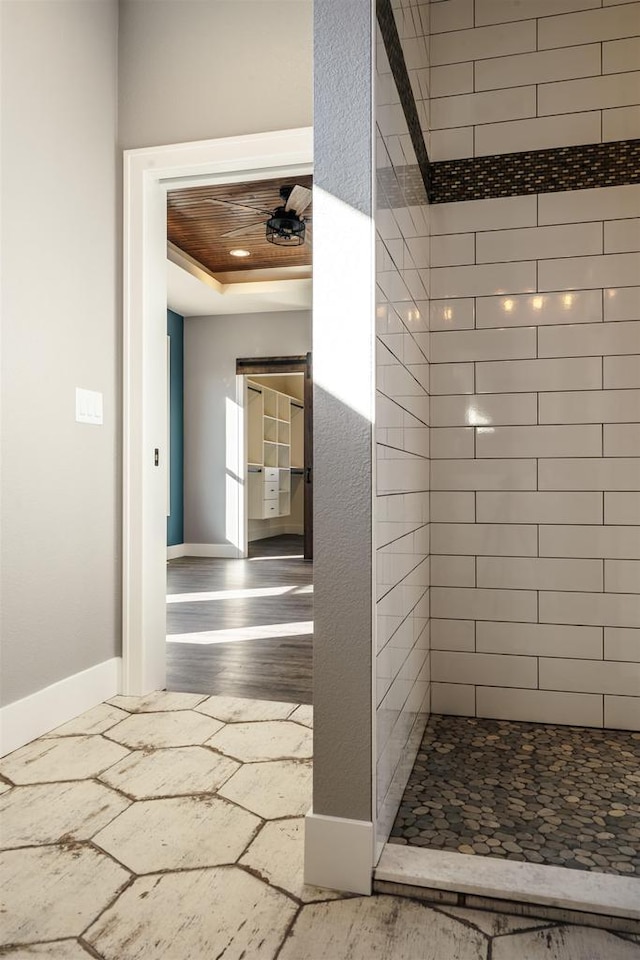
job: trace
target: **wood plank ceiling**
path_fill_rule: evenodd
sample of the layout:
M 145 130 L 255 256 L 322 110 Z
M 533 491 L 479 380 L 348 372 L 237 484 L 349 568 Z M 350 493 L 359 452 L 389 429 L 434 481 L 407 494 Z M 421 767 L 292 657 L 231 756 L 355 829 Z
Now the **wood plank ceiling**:
M 298 184 L 311 189 L 312 176 L 297 176 L 237 184 L 184 188 L 168 192 L 168 240 L 205 267 L 213 276 L 224 275 L 224 281 L 251 279 L 241 275 L 247 271 L 296 267 L 311 267 L 310 223 L 307 227 L 307 242 L 298 247 L 282 247 L 266 241 L 265 226 L 268 215 L 259 211 L 272 211 L 283 203 L 278 192 L 281 186 Z M 222 235 L 255 224 L 255 231 L 227 239 Z M 248 250 L 251 256 L 243 258 L 231 256 L 229 250 L 237 248 Z M 231 200 L 255 210 L 229 204 L 208 202 L 212 199 Z M 311 204 L 302 214 L 306 219 L 312 216 Z

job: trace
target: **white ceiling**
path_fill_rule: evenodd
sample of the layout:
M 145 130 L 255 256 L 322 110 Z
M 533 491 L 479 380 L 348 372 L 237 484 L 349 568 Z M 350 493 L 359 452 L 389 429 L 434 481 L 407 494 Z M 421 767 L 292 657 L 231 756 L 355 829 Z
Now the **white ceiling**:
M 169 308 L 185 317 L 301 310 L 311 309 L 311 299 L 312 279 L 298 279 L 243 283 L 217 284 L 218 289 L 198 278 L 170 260 L 167 260 L 167 303 Z

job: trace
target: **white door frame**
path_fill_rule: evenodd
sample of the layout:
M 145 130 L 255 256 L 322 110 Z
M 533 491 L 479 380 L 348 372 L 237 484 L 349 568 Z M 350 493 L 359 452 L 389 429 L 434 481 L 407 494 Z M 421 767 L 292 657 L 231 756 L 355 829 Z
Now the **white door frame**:
M 139 695 L 165 687 L 166 599 L 167 386 L 166 375 L 166 195 L 168 187 L 232 182 L 306 173 L 312 170 L 313 140 L 312 127 L 124 151 L 123 380 L 123 632 L 122 693 Z M 158 467 L 153 461 L 158 450 Z

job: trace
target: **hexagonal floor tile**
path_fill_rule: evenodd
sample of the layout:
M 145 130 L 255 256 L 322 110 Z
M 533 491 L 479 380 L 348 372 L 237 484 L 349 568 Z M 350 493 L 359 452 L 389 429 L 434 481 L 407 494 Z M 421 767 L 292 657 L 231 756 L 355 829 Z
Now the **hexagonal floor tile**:
M 94 842 L 136 873 L 141 874 L 166 870 L 176 870 L 234 863 L 246 848 L 260 825 L 259 818 L 223 800 L 209 797 L 184 797 L 134 803 L 126 812 L 111 823 L 94 838 Z
M 226 723 L 256 721 L 281 720 L 286 719 L 296 707 L 295 703 L 290 703 L 218 696 L 211 696 L 197 706 L 197 710 L 208 715 L 216 718 Z
M 109 731 L 107 737 L 132 748 L 162 748 L 202 744 L 224 726 L 221 722 L 190 710 L 153 713 L 147 712 L 127 716 L 123 721 Z
M 538 918 L 525 917 L 474 909 L 453 907 L 442 905 L 437 908 L 452 917 L 471 924 L 486 934 L 492 937 L 527 930 L 536 929 L 551 925 L 551 923 Z
M 304 817 L 296 818 L 266 823 L 239 862 L 257 871 L 270 883 L 285 890 L 304 902 L 341 898 L 343 894 L 304 884 Z
M 313 726 L 313 708 L 311 705 L 303 704 L 298 707 L 291 715 L 288 719 L 312 728 Z
M 496 938 L 493 943 L 492 960 L 592 960 L 640 960 L 640 948 L 636 945 L 607 932 L 589 927 L 564 926 Z
M 130 874 L 108 857 L 90 847 L 68 846 L 50 846 L 9 851 L 0 856 L 0 888 L 5 907 L 2 923 L 2 933 L 5 944 L 16 944 L 73 937 L 77 937 L 105 907 L 130 878 Z
M 167 960 L 171 958 L 226 958 L 237 960 L 242 957 L 253 960 L 272 960 L 296 911 L 296 905 L 283 895 L 236 867 L 216 867 L 205 870 L 196 870 L 138 879 L 89 930 L 84 937 L 106 960 Z
M 407 899 L 388 896 L 372 896 L 308 905 L 303 907 L 279 956 L 279 960 L 324 960 L 347 957 L 351 960 L 370 960 L 375 957 L 397 960 L 486 960 L 488 942 L 481 933 L 427 907 Z
M 3 849 L 24 846 L 55 843 L 64 840 L 87 840 L 125 810 L 129 805 L 129 801 L 109 788 L 94 781 L 69 782 L 16 787 L 13 791 L 0 799 L 0 818 L 2 822 L 0 844 Z
M 311 804 L 312 776 L 311 763 L 300 761 L 272 761 L 272 762 L 248 764 L 243 765 L 218 792 L 220 796 L 230 799 L 265 819 L 299 816 L 307 812 Z
M 212 793 L 239 769 L 239 764 L 204 747 L 194 746 L 158 750 L 148 753 L 136 752 L 126 757 L 103 774 L 100 778 L 109 785 L 136 799 L 142 799 Z
M 146 712 L 155 712 L 191 709 L 206 699 L 206 694 L 198 694 L 163 691 L 156 691 L 140 697 L 119 695 L 110 699 L 108 703 L 131 713 Z
M 12 960 L 31 960 L 31 958 L 44 958 L 44 960 L 87 960 L 91 955 L 75 940 L 60 940 L 50 943 L 34 944 L 11 951 L 6 955 Z
M 46 738 L 63 736 L 101 734 L 128 716 L 126 712 L 106 703 L 102 703 L 63 725 L 44 735 Z
M 0 766 L 0 772 L 13 783 L 24 784 L 86 779 L 96 776 L 129 754 L 127 749 L 100 736 L 74 736 L 70 737 L 37 740 L 19 749 L 5 758 Z
M 208 744 L 225 754 L 245 762 L 282 759 L 309 759 L 312 755 L 312 734 L 308 729 L 300 725 L 284 721 L 237 723 L 226 726 L 208 740 Z

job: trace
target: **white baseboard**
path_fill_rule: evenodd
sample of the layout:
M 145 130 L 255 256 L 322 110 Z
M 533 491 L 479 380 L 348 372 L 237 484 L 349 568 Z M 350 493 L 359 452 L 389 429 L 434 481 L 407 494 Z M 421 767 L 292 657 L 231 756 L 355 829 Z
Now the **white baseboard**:
M 178 545 L 167 546 L 167 560 L 177 559 L 185 556 L 185 544 L 176 544 Z
M 242 556 L 241 552 L 238 547 L 232 544 L 221 544 L 185 543 L 183 546 L 184 551 L 182 555 L 189 557 L 203 557 L 236 559 Z
M 304 524 L 288 523 L 290 524 L 279 524 L 268 530 L 258 530 L 250 529 L 249 534 L 249 542 L 284 535 L 304 535 Z M 265 521 L 256 521 L 260 523 Z
M 231 544 L 200 544 L 185 543 L 167 547 L 167 561 L 183 557 L 204 557 L 236 559 L 241 558 L 242 554 L 238 547 Z M 284 534 L 293 534 L 304 535 L 304 525 L 296 524 L 283 524 L 276 529 L 252 534 L 249 541 L 272 537 Z
M 305 883 L 341 891 L 370 895 L 372 891 L 374 840 L 373 822 L 369 822 L 314 814 L 311 810 L 305 818 L 305 856 L 304 875 Z
M 279 526 L 275 528 L 267 530 L 249 530 L 248 537 L 248 542 L 250 543 L 264 539 L 279 536 L 285 533 L 284 528 Z
M 116 695 L 120 690 L 122 661 L 120 657 L 116 657 L 57 682 L 37 692 L 0 709 L 0 757 L 63 724 L 107 699 Z

